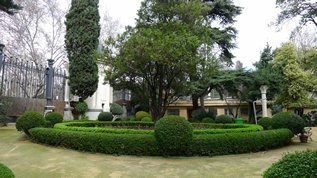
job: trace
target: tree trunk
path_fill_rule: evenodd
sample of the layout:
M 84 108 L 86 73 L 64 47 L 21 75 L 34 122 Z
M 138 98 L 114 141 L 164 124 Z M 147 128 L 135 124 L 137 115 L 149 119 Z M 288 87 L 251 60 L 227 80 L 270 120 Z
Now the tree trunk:
M 203 96 L 198 97 L 200 98 L 200 107 L 204 108 L 204 96 Z
M 253 101 L 249 101 L 248 103 L 249 107 L 249 122 L 255 124 L 255 121 L 256 117 L 254 113 Z M 256 113 L 256 110 L 255 111 Z
M 194 94 L 192 96 L 192 100 L 193 110 L 197 110 L 199 107 L 198 102 L 199 96 L 198 96 Z

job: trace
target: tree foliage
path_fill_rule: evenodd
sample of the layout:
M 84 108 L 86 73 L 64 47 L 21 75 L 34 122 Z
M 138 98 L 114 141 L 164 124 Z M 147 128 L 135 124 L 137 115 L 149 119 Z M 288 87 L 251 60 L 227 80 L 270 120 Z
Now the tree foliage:
M 298 59 L 298 54 L 294 45 L 289 43 L 286 43 L 276 50 L 276 57 L 274 58 L 273 65 L 274 68 L 280 71 L 283 77 L 283 83 L 281 91 L 278 95 L 276 102 L 281 104 L 284 106 L 301 108 L 312 104 L 311 101 L 312 92 L 316 90 L 316 80 L 311 73 L 306 71 L 301 67 L 299 57 Z
M 297 17 L 300 18 L 299 28 L 300 27 L 302 27 L 310 23 L 311 24 L 315 25 L 317 28 L 317 2 L 310 0 L 276 0 L 276 5 L 282 10 L 278 16 L 277 23 L 277 24 L 281 24 L 285 21 L 293 19 Z
M 115 89 L 130 89 L 135 96 L 142 98 L 149 98 L 150 109 L 153 119 L 156 120 L 164 115 L 167 105 L 182 95 L 189 95 L 195 90 L 206 90 L 206 82 L 199 88 L 192 84 L 202 78 L 203 73 L 197 73 L 197 71 L 206 71 L 214 67 L 211 63 L 215 58 L 211 57 L 206 61 L 206 53 L 202 53 L 205 45 L 208 48 L 210 53 L 213 49 L 221 49 L 219 54 L 215 55 L 225 61 L 231 61 L 232 54 L 228 51 L 234 46 L 232 40 L 236 32 L 234 28 L 226 26 L 227 23 L 232 22 L 233 16 L 229 16 L 232 12 L 228 10 L 232 7 L 240 13 L 240 8 L 233 5 L 230 1 L 203 3 L 199 0 L 187 1 L 184 0 L 180 1 L 173 0 L 168 2 L 156 0 L 144 0 L 138 13 L 137 23 L 135 28 L 127 28 L 125 33 L 115 40 L 110 38 L 107 43 L 106 62 L 109 66 L 106 78 Z M 212 27 L 212 22 L 221 24 L 223 27 Z M 209 74 L 204 74 L 204 78 L 208 78 Z M 227 9 L 222 9 L 222 7 L 227 7 Z
M 208 7 L 200 1 L 181 2 L 171 1 L 167 3 L 155 0 L 147 0 L 142 3 L 141 8 L 138 13 L 139 17 L 135 28 L 127 28 L 126 32 L 116 40 L 109 38 L 106 49 L 106 62 L 109 66 L 106 78 L 115 89 L 128 89 L 139 97 L 149 98 L 152 117 L 156 120 L 164 115 L 167 105 L 180 95 L 184 94 L 188 82 L 188 75 L 194 71 L 197 64 L 196 55 L 199 47 L 210 30 L 204 22 L 204 17 L 208 11 Z M 197 25 L 193 25 L 187 21 L 195 21 Z
M 93 57 L 93 52 L 97 49 L 98 45 L 98 40 L 100 32 L 98 5 L 98 0 L 72 0 L 71 7 L 66 17 L 66 30 L 65 43 L 69 61 L 69 84 L 72 94 L 80 96 L 83 99 L 85 99 L 93 94 L 96 90 L 98 86 L 98 67 Z
M 13 0 L 3 0 L 1 1 L 0 2 L 0 11 L 2 11 L 10 15 L 12 15 L 16 13 L 17 13 L 17 11 L 22 9 L 22 7 L 14 2 Z

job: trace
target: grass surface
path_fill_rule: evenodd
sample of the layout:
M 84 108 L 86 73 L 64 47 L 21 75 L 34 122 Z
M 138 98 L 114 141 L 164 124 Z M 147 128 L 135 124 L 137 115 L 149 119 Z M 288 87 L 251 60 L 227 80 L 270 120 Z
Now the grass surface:
M 234 155 L 207 157 L 173 158 L 149 157 L 121 156 L 116 156 L 100 154 L 85 153 L 61 148 L 57 148 L 33 143 L 26 139 L 24 135 L 16 131 L 14 127 L 10 126 L 8 127 L 0 127 L 0 162 L 8 166 L 14 173 L 17 178 L 108 178 L 129 178 L 134 177 L 143 178 L 197 178 L 220 178 L 229 178 L 233 177 L 242 178 L 257 178 L 262 177 L 262 173 L 274 162 L 278 161 L 283 155 L 289 152 L 294 152 L 298 150 L 304 150 L 308 149 L 317 150 L 317 128 L 313 128 L 313 141 L 304 144 L 299 142 L 299 138 L 294 138 L 294 142 L 292 145 L 278 149 L 263 152 Z

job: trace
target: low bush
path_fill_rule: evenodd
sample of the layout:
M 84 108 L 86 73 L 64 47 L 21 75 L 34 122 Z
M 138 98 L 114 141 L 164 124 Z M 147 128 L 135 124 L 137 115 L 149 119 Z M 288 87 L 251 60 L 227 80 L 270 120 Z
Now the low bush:
M 57 129 L 49 128 L 35 128 L 30 130 L 32 137 L 33 141 L 50 145 L 63 147 L 78 150 L 92 152 L 96 152 L 109 154 L 122 155 L 158 155 L 158 148 L 155 139 L 154 135 L 140 134 L 117 134 L 97 133 L 91 132 L 73 131 L 69 131 Z
M 237 133 L 215 134 L 202 134 L 198 135 L 194 134 L 194 137 L 191 146 L 190 146 L 188 155 L 199 156 L 210 156 L 217 155 L 236 154 L 254 152 L 275 148 L 287 145 L 289 145 L 293 136 L 292 132 L 288 129 L 278 129 L 276 130 L 271 130 L 255 132 Z
M 113 116 L 111 112 L 103 112 L 99 113 L 98 117 L 98 121 L 112 121 L 113 117 Z
M 152 118 L 150 117 L 144 117 L 140 120 L 143 122 L 152 122 Z
M 142 118 L 147 117 L 151 117 L 151 116 L 148 112 L 142 111 L 138 111 L 135 115 L 136 121 L 141 121 Z
M 41 127 L 46 125 L 45 120 L 43 114 L 38 112 L 34 112 L 30 111 L 31 112 L 26 112 L 19 117 L 16 122 L 16 127 L 18 131 L 23 131 L 26 135 L 30 136 L 29 129 L 36 127 Z
M 10 168 L 9 168 L 5 165 L 1 163 L 0 164 L 0 177 L 3 178 L 13 178 L 15 177 L 14 174 Z
M 215 123 L 214 119 L 207 117 L 204 118 L 200 121 L 203 123 Z
M 193 132 L 195 134 L 208 134 L 233 133 L 250 132 L 262 131 L 263 129 L 263 127 L 259 125 L 251 124 L 230 124 L 212 124 L 212 125 L 217 127 L 212 128 L 198 129 L 194 129 Z
M 258 122 L 258 124 L 262 126 L 264 130 L 267 130 L 272 129 L 272 121 L 271 123 L 272 119 L 268 117 L 262 117 Z
M 198 121 L 200 122 L 205 118 L 210 118 L 212 119 L 216 117 L 215 113 L 216 112 L 210 109 L 207 111 L 203 108 L 199 108 L 195 110 L 192 113 L 192 118 L 194 121 Z
M 109 154 L 126 155 L 134 155 L 151 156 L 162 155 L 162 154 L 154 135 L 138 134 L 116 134 L 100 133 L 77 131 L 69 131 L 60 129 L 46 128 L 34 128 L 30 130 L 33 140 L 37 142 L 55 146 L 59 146 L 79 150 L 93 152 L 97 152 Z M 186 156 L 206 156 L 232 154 L 255 152 L 274 148 L 287 145 L 291 143 L 291 139 L 293 135 L 291 131 L 287 129 L 280 129 L 276 130 L 271 130 L 255 132 L 241 133 L 212 134 L 194 135 L 192 140 L 186 152 L 181 155 Z
M 304 120 L 298 115 L 294 113 L 288 112 L 281 112 L 274 115 L 273 116 L 271 121 L 273 130 L 274 129 L 283 128 L 287 128 L 292 131 L 295 135 L 301 133 L 306 125 Z
M 110 112 L 114 115 L 122 115 L 124 113 L 123 109 L 119 104 L 115 103 L 111 103 L 110 106 Z
M 63 115 L 58 112 L 52 112 L 50 113 L 45 116 L 45 120 L 48 121 L 46 125 L 48 127 L 52 127 L 57 123 L 61 123 L 63 120 Z
M 228 115 L 222 114 L 223 115 L 218 115 L 215 120 L 215 123 L 223 123 L 224 124 L 229 123 L 233 123 L 233 118 L 232 117 Z
M 309 151 L 302 151 L 284 155 L 279 161 L 275 163 L 265 171 L 263 177 L 266 178 L 298 178 L 316 178 L 317 176 L 317 151 L 311 151 L 307 150 Z
M 75 108 L 76 112 L 77 112 L 82 115 L 83 113 L 84 115 L 87 110 L 88 112 L 88 106 L 86 102 L 82 101 L 77 103 L 76 102 Z
M 0 127 L 3 126 L 7 126 L 8 119 L 7 116 L 3 115 L 0 115 Z
M 193 134 L 193 128 L 191 124 L 183 117 L 178 116 L 174 115 L 170 115 L 159 119 L 156 123 L 155 126 L 154 133 L 159 147 L 162 152 L 163 155 L 183 155 L 187 150 L 192 140 Z

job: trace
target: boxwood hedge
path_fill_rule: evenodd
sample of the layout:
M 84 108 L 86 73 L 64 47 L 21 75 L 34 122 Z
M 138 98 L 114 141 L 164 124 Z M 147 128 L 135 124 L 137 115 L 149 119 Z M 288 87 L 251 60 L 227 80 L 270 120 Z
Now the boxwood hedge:
M 3 178 L 13 178 L 15 177 L 14 174 L 10 168 L 9 168 L 5 165 L 1 163 L 0 164 L 0 177 Z
M 154 122 L 142 122 L 138 121 L 130 122 L 123 121 L 117 122 L 109 122 L 87 121 L 82 122 L 67 122 L 55 124 L 54 128 L 59 129 L 78 131 L 93 132 L 97 132 L 119 134 L 154 134 L 154 130 L 151 130 L 154 125 Z M 194 124 L 192 123 L 193 127 L 195 128 L 193 132 L 195 134 L 211 134 L 224 133 L 243 132 L 247 132 L 260 131 L 264 129 L 260 125 L 248 124 L 216 124 L 204 123 Z
M 288 178 L 292 177 L 297 178 L 316 178 L 317 176 L 317 151 L 313 151 L 307 150 L 308 151 L 303 151 L 292 153 L 291 153 L 284 155 L 282 159 L 275 163 L 269 168 L 265 171 L 263 177 L 266 178 Z
M 33 128 L 30 131 L 33 141 L 55 146 L 59 146 L 83 151 L 98 152 L 109 154 L 128 155 L 134 155 L 153 156 L 160 155 L 160 151 L 157 144 L 154 134 L 114 134 L 94 132 L 72 131 L 62 129 L 46 128 Z M 206 156 L 242 153 L 255 152 L 262 150 L 265 150 L 290 144 L 293 136 L 292 132 L 287 129 L 278 129 L 276 130 L 260 131 L 256 132 L 236 133 L 212 134 L 194 134 L 192 142 L 191 142 L 187 151 L 183 156 Z

